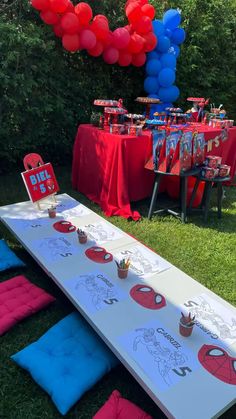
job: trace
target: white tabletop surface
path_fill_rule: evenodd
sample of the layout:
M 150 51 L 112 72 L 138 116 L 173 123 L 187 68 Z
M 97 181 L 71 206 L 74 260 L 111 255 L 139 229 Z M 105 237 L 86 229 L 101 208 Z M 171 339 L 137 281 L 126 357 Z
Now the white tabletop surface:
M 0 218 L 33 257 L 62 290 L 150 396 L 168 417 L 179 419 L 207 419 L 219 416 L 236 402 L 236 309 L 231 305 L 139 242 L 66 194 L 57 195 L 57 217 L 51 220 L 47 214 L 48 204 L 46 200 L 40 213 L 30 201 L 0 207 Z M 63 233 L 54 230 L 53 224 L 63 219 L 69 221 L 76 227 L 87 231 L 89 240 L 85 245 L 78 244 L 77 232 Z M 182 310 L 196 315 L 197 322 L 190 337 L 182 337 L 179 333 L 179 321 Z M 113 261 L 106 263 L 97 263 L 86 256 L 85 251 L 94 246 L 100 246 L 113 255 Z M 128 278 L 124 280 L 118 278 L 115 260 L 119 259 L 130 257 L 131 263 Z M 146 308 L 156 306 L 153 301 L 164 302 L 160 309 Z M 205 366 L 198 360 L 204 358 Z M 141 285 L 133 289 L 131 298 L 130 292 L 137 284 Z

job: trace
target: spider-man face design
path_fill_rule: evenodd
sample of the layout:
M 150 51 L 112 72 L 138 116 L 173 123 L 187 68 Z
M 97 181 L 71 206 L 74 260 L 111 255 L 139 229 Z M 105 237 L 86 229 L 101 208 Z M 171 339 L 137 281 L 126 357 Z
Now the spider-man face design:
M 52 179 L 47 179 L 46 181 L 46 185 L 49 191 L 53 191 L 55 189 L 55 185 Z
M 107 252 L 105 248 L 100 247 L 96 246 L 93 246 L 85 251 L 86 256 L 93 261 L 99 263 L 107 263 L 112 261 L 113 259 L 113 257 L 111 253 Z
M 217 346 L 211 345 L 203 345 L 198 353 L 198 358 L 203 367 L 210 373 L 222 381 L 229 384 L 236 385 L 236 358 L 231 357 L 225 350 Z
M 160 309 L 166 305 L 166 301 L 164 297 L 160 294 L 154 291 L 150 286 L 137 284 L 130 291 L 130 295 L 137 303 L 146 308 L 153 309 L 151 310 L 156 310 Z
M 75 231 L 76 229 L 76 228 L 70 221 L 62 220 L 63 221 L 59 221 L 53 224 L 54 229 L 59 232 L 62 233 L 70 233 Z

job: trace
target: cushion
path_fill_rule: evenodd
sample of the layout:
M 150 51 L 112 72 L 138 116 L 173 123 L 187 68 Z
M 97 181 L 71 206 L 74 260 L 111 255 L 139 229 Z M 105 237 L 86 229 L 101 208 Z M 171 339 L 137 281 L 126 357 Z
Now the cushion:
M 11 268 L 18 267 L 22 267 L 26 265 L 15 255 L 15 254 L 8 246 L 6 242 L 4 240 L 0 240 L 0 271 L 2 271 Z
M 27 280 L 24 276 L 17 276 L 1 283 L 0 284 L 0 336 L 17 323 L 28 316 L 37 312 L 55 300 L 55 298 Z
M 92 419 L 148 419 L 152 419 L 152 417 L 146 413 L 136 405 L 126 399 L 122 398 L 121 394 L 115 389 L 108 400 L 102 407 L 95 415 Z
M 37 341 L 12 356 L 12 359 L 19 365 L 28 371 L 36 382 L 50 395 L 60 413 L 64 415 L 82 396 L 84 392 L 88 390 L 106 373 L 118 362 L 116 358 L 85 321 L 81 317 L 77 312 L 73 312 L 51 328 Z

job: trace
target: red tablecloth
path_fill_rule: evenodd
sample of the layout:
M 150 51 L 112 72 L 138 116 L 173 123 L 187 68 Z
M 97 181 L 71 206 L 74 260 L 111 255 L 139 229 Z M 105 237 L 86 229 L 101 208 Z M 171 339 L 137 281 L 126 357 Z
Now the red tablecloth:
M 140 219 L 140 214 L 136 211 L 131 211 L 130 202 L 139 200 L 151 195 L 153 182 L 154 174 L 144 168 L 147 151 L 147 148 L 150 142 L 150 136 L 140 136 L 116 135 L 105 132 L 90 125 L 80 125 L 77 134 L 74 146 L 73 156 L 72 177 L 72 184 L 74 188 L 78 190 L 100 206 L 107 216 L 117 215 L 127 218 L 131 217 L 135 220 Z
M 74 188 L 78 190 L 100 206 L 107 216 L 117 215 L 127 218 L 131 217 L 135 220 L 140 219 L 140 214 L 136 211 L 132 211 L 130 205 L 130 201 L 138 201 L 151 195 L 154 177 L 154 173 L 144 168 L 145 163 L 152 152 L 152 141 L 150 131 L 139 137 L 122 135 L 116 135 L 105 132 L 90 125 L 80 125 L 78 129 L 73 151 L 72 184 Z M 208 148 L 207 153 L 209 154 L 222 156 L 222 162 L 231 166 L 231 177 L 234 177 L 236 166 L 236 127 L 232 128 L 228 131 L 228 139 L 222 142 L 221 135 L 221 130 L 195 124 L 198 131 L 205 133 L 205 138 L 208 142 Z

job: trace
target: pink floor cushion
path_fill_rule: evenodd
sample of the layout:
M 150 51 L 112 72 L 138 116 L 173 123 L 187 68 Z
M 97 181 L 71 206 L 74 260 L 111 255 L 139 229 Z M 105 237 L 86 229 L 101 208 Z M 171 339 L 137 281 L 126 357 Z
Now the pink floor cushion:
M 24 276 L 20 275 L 0 283 L 0 336 L 7 331 L 21 320 L 42 309 L 55 300 L 55 298 L 27 280 Z
M 94 416 L 93 419 L 149 419 L 153 419 L 150 415 L 146 413 L 140 408 L 128 400 L 122 397 L 118 390 L 114 390 L 111 395 L 107 401 Z

